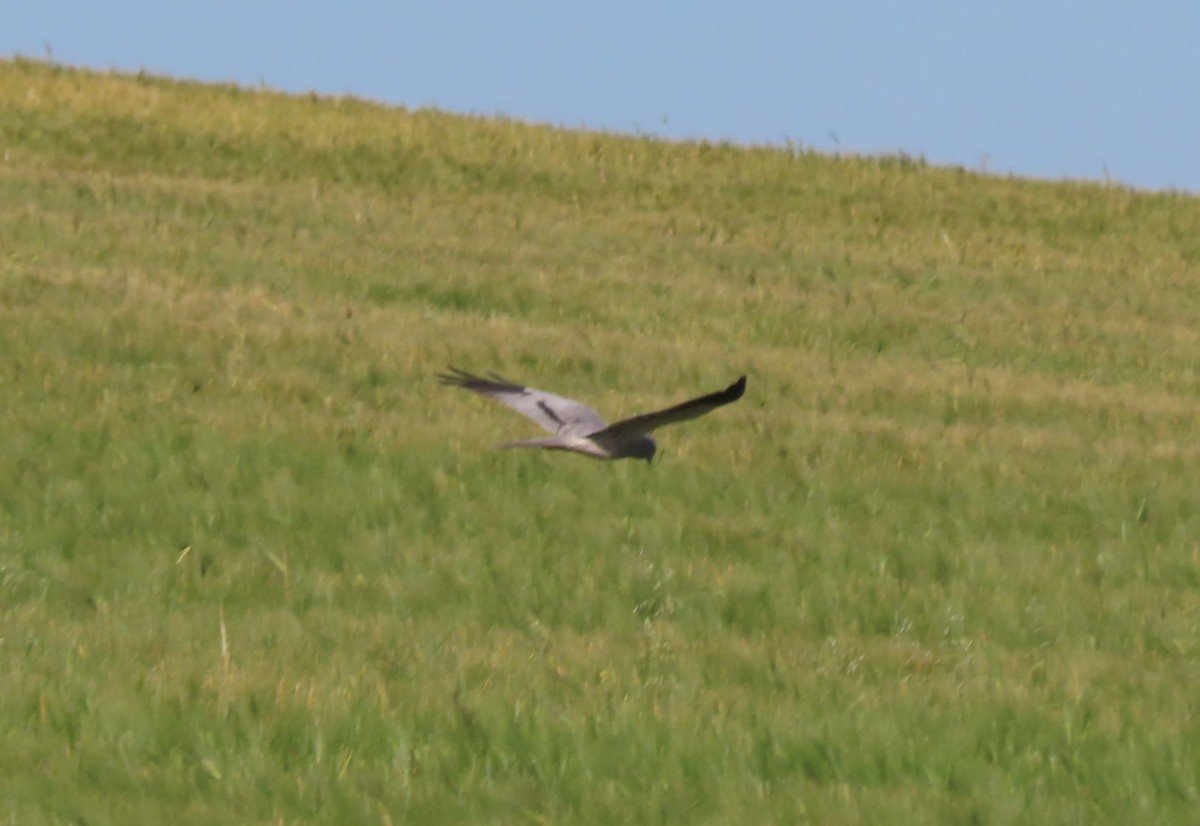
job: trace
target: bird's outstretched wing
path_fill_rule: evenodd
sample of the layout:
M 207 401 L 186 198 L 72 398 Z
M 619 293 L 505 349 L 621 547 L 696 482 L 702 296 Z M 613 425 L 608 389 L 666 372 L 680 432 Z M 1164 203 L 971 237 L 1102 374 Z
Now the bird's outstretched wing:
M 606 428 L 606 422 L 592 409 L 577 401 L 535 389 L 518 385 L 492 373 L 489 378 L 479 377 L 450 365 L 448 373 L 437 376 L 445 384 L 466 389 L 497 401 L 526 416 L 551 433 L 566 435 L 585 435 Z
M 742 376 L 734 383 L 724 390 L 693 399 L 665 409 L 621 420 L 591 435 L 597 438 L 609 438 L 648 433 L 663 426 L 699 417 L 719 407 L 737 401 L 745 394 L 746 377 Z

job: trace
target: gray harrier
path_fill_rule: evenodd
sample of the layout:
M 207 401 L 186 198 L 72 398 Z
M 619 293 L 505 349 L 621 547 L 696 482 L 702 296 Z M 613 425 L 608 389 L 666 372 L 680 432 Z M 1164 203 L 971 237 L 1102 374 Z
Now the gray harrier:
M 525 447 L 572 451 L 603 459 L 640 458 L 650 461 L 656 452 L 656 443 L 649 433 L 659 427 L 699 417 L 719 407 L 740 399 L 745 392 L 746 377 L 742 376 L 726 389 L 661 410 L 622 420 L 610 426 L 593 410 L 580 402 L 510 382 L 492 373 L 489 378 L 481 378 L 451 366 L 448 374 L 439 374 L 438 378 L 445 384 L 466 389 L 495 400 L 526 416 L 554 435 L 498 445 L 502 448 Z

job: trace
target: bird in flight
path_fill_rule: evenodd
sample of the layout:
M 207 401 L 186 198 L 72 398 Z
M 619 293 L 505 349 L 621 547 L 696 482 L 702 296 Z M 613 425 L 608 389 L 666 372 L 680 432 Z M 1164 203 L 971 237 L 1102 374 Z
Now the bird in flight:
M 437 375 L 443 384 L 466 389 L 499 402 L 531 419 L 553 435 L 503 444 L 499 448 L 527 447 L 578 452 L 599 459 L 639 458 L 650 461 L 656 453 L 656 443 L 650 433 L 659 427 L 695 418 L 740 399 L 745 391 L 746 377 L 742 376 L 726 389 L 706 395 L 657 411 L 625 419 L 609 425 L 592 409 L 577 401 L 511 382 L 493 373 L 485 379 L 451 366 L 448 373 Z

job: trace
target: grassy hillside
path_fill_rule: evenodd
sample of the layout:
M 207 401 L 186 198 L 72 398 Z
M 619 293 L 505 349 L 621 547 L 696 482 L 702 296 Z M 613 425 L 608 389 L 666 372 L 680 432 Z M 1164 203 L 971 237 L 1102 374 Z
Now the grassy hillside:
M 0 770 L 0 819 L 15 823 L 1192 823 L 1200 800 L 1200 525 L 1196 489 L 1200 400 L 1200 199 L 1098 186 L 1008 180 L 912 162 L 622 138 L 380 106 L 0 62 Z M 502 407 L 438 385 L 432 375 L 448 363 L 505 375 L 588 401 L 612 418 L 715 390 L 748 373 L 747 398 L 705 419 L 662 432 L 656 463 L 601 463 L 574 456 L 490 450 L 537 428 Z

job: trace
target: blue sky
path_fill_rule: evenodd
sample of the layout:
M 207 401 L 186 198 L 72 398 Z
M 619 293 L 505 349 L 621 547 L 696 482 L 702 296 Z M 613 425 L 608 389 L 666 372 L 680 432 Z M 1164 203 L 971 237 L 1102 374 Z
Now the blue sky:
M 11 2 L 0 17 L 0 55 L 51 56 L 62 63 L 267 86 L 293 92 L 347 93 L 391 103 L 670 137 L 780 144 L 788 140 L 818 150 L 871 153 L 904 152 L 937 163 L 1043 178 L 1109 179 L 1143 188 L 1200 190 L 1200 1 L 1023 0 L 988 3 L 953 0 L 785 2 L 529 2 L 383 2 L 379 0 L 321 3 L 252 0 L 181 3 L 122 0 L 79 2 Z

